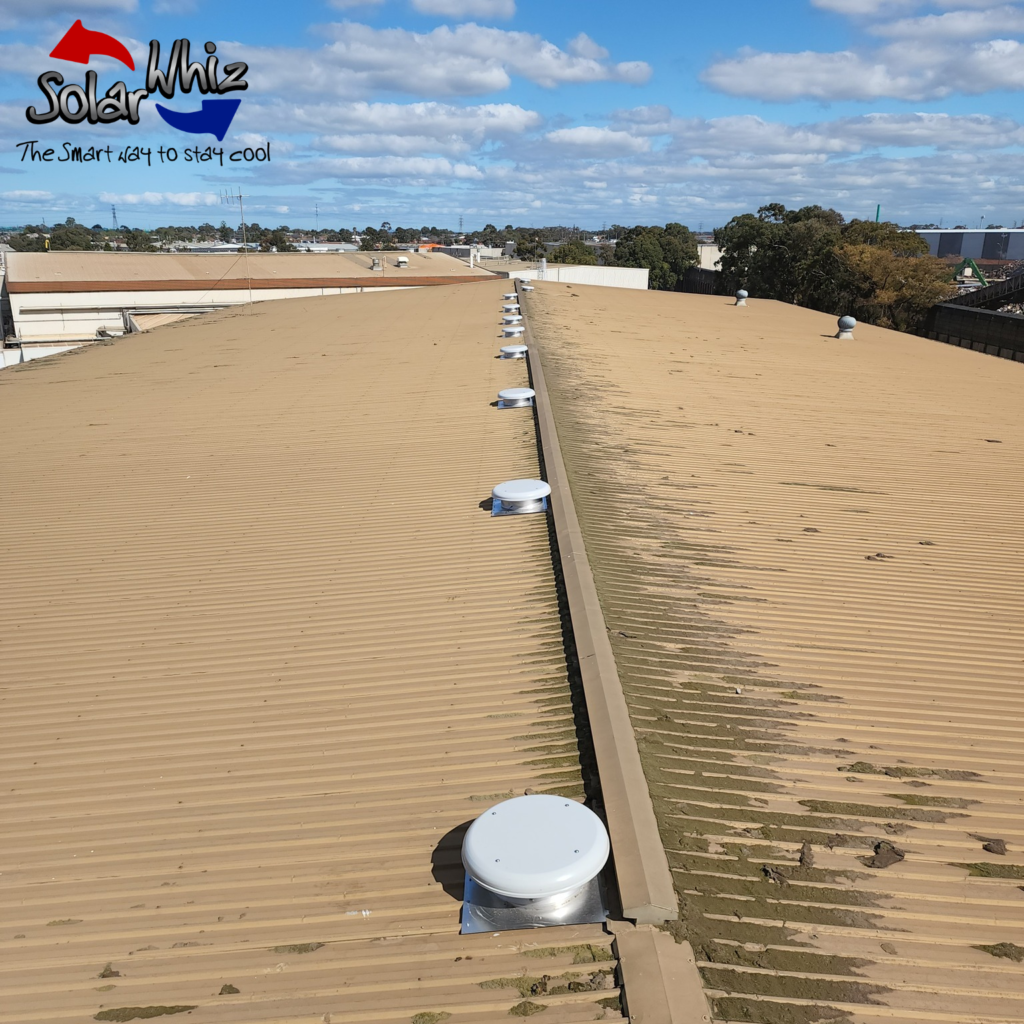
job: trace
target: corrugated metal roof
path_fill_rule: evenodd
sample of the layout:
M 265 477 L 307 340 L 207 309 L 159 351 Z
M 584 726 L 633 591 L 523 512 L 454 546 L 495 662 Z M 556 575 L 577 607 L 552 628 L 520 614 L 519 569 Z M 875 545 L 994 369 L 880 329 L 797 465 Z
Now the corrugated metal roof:
M 168 313 L 148 314 L 136 313 L 131 316 L 141 331 L 148 331 L 190 318 L 194 314 L 186 313 Z
M 437 290 L 285 302 L 219 314 L 7 370 L 0 381 L 4 438 L 0 469 L 6 492 L 1 564 L 5 614 L 0 646 L 3 799 L 1 1023 L 69 1024 L 128 1007 L 196 1007 L 189 1019 L 207 1022 L 469 1021 L 502 1019 L 537 985 L 546 1020 L 571 1021 L 620 1016 L 600 1003 L 616 997 L 607 935 L 599 926 L 459 937 L 461 829 L 490 803 L 527 788 L 582 794 L 582 784 L 545 516 L 492 518 L 480 507 L 496 481 L 538 474 L 532 416 L 492 408 L 498 388 L 526 383 L 525 364 L 497 361 L 500 282 L 452 296 Z
M 14 252 L 8 254 L 8 283 L 16 289 L 21 285 L 45 283 L 67 286 L 74 283 L 96 284 L 106 282 L 127 286 L 135 282 L 158 283 L 232 281 L 263 281 L 338 278 L 379 278 L 383 274 L 397 277 L 486 277 L 485 271 L 442 253 L 421 254 L 409 252 L 306 253 L 194 254 L 168 253 L 118 253 L 59 251 L 44 253 Z M 371 269 L 373 258 L 386 260 L 388 266 L 382 271 Z M 398 254 L 408 259 L 408 267 L 400 270 L 394 265 Z
M 806 1022 L 847 1014 L 850 1021 L 992 1023 L 1024 1020 L 1024 831 L 1021 826 L 1022 778 L 1024 507 L 1024 368 L 887 330 L 858 326 L 854 343 L 836 341 L 834 317 L 753 298 L 744 310 L 725 298 L 542 285 L 523 304 L 543 351 L 548 388 L 577 509 L 684 909 L 680 930 L 696 948 L 717 1021 Z

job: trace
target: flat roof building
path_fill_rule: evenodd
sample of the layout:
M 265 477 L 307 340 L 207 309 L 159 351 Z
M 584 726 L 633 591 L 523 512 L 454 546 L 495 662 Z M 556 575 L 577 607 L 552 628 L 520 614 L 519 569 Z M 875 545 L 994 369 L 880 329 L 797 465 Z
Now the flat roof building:
M 399 266 L 393 253 L 253 253 L 245 254 L 113 253 L 64 251 L 43 253 L 9 253 L 5 290 L 10 303 L 16 341 L 27 343 L 68 343 L 94 339 L 102 334 L 125 333 L 148 326 L 145 317 L 198 313 L 253 301 L 349 293 L 381 288 L 391 289 L 486 281 L 493 275 L 441 253 L 405 254 L 405 265 Z

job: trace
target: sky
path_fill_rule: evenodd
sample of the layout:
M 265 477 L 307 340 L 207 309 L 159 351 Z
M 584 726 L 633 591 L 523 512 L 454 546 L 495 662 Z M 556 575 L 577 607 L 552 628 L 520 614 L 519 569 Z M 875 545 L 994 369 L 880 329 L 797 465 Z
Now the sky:
M 1024 0 L 731 0 L 730 4 L 648 0 L 644 4 L 590 0 L 226 0 L 0 0 L 0 225 L 76 220 L 111 227 L 113 203 L 120 224 L 148 228 L 167 224 L 238 223 L 237 209 L 220 201 L 225 189 L 243 193 L 246 219 L 270 227 L 452 226 L 576 224 L 588 228 L 678 221 L 704 231 L 769 202 L 833 207 L 849 218 L 881 216 L 899 223 L 1024 224 Z M 51 106 L 36 80 L 45 71 L 59 71 L 65 87 L 97 72 L 100 96 L 120 81 L 130 90 L 144 89 L 150 40 L 161 42 L 162 66 L 175 39 L 190 39 L 192 60 L 205 60 L 204 43 L 214 42 L 219 63 L 246 62 L 248 89 L 204 97 L 197 91 L 141 99 L 138 122 L 31 124 L 24 111 Z M 75 20 L 121 41 L 135 60 L 136 71 L 108 56 L 93 56 L 87 65 L 48 56 Z M 156 103 L 178 112 L 197 111 L 203 99 L 241 99 L 225 139 L 180 131 L 161 120 Z M 64 145 L 111 149 L 98 163 L 59 162 Z M 50 163 L 24 159 L 29 139 L 54 151 Z M 186 162 L 186 151 L 213 146 L 224 157 Z M 136 146 L 152 155 L 122 163 L 117 155 Z M 160 162 L 160 146 L 178 157 Z

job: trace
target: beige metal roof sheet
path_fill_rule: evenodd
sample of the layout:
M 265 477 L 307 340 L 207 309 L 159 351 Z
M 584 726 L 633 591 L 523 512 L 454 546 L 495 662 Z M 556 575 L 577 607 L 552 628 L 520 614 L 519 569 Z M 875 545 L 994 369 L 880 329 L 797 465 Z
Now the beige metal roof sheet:
M 718 1021 L 805 1022 L 846 1014 L 849 1021 L 979 1024 L 1024 1021 L 1024 861 L 1022 716 L 1024 540 L 1024 368 L 1009 362 L 872 327 L 858 326 L 853 343 L 836 341 L 834 317 L 753 298 L 744 309 L 721 297 L 621 291 L 540 283 L 523 305 L 544 354 L 547 383 L 576 505 L 684 910 L 680 931 L 693 941 Z M 892 843 L 905 857 L 885 867 L 873 859 L 879 843 Z
M 534 984 L 547 1021 L 617 1018 L 608 936 L 599 925 L 460 937 L 461 829 L 490 803 L 528 788 L 581 795 L 581 777 L 545 516 L 492 518 L 480 507 L 496 481 L 538 474 L 532 416 L 492 408 L 498 389 L 527 383 L 525 365 L 496 360 L 502 281 L 456 293 L 440 289 L 287 301 L 217 314 L 6 370 L 0 379 L 4 521 L 0 567 L 5 616 L 0 639 L 0 769 L 2 776 L 0 1023 L 73 1024 L 128 1007 L 197 1007 L 168 1019 L 245 1024 L 504 1020 Z
M 187 319 L 196 314 L 184 313 L 167 313 L 149 314 L 133 313 L 132 318 L 141 331 L 148 331 Z
M 135 282 L 172 284 L 181 282 L 242 281 L 272 282 L 276 280 L 375 278 L 382 276 L 409 277 L 486 277 L 488 272 L 442 253 L 257 253 L 243 254 L 121 253 L 58 251 L 45 253 L 8 253 L 8 281 L 16 290 L 19 285 L 41 284 L 108 283 L 127 285 Z M 384 271 L 374 271 L 371 264 L 374 258 L 387 260 Z M 408 267 L 400 269 L 394 264 L 399 255 L 408 260 Z

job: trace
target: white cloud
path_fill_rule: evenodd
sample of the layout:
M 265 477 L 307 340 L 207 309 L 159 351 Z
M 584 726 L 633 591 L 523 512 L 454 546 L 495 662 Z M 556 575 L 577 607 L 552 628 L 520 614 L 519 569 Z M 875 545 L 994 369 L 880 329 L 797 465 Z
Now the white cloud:
M 813 6 L 822 9 L 842 14 L 857 16 L 868 16 L 900 8 L 904 9 L 918 5 L 916 0 L 811 0 Z
M 916 101 L 938 99 L 957 93 L 975 95 L 996 90 L 1018 90 L 1024 88 L 1024 46 L 1015 40 L 1000 39 L 963 45 L 934 43 L 908 46 L 900 42 L 865 55 L 849 51 L 835 52 L 765 53 L 743 50 L 738 57 L 712 65 L 701 75 L 704 81 L 723 92 L 771 101 L 790 101 L 807 98 L 825 101 L 894 98 Z
M 251 64 L 249 82 L 255 93 L 305 92 L 345 98 L 359 98 L 378 91 L 427 95 L 435 97 L 484 94 L 509 88 L 513 74 L 548 88 L 564 84 L 612 81 L 636 84 L 648 80 L 651 68 L 644 62 L 611 63 L 600 58 L 580 56 L 563 50 L 538 35 L 486 27 L 471 23 L 439 27 L 425 34 L 397 28 L 379 29 L 357 23 L 340 23 L 324 28 L 331 41 L 317 52 L 223 44 Z
M 119 194 L 103 192 L 98 195 L 101 202 L 127 206 L 141 206 L 158 207 L 163 206 L 186 207 L 215 206 L 220 204 L 219 196 L 212 193 L 190 192 L 185 193 L 151 192 L 132 194 Z
M 21 22 L 38 22 L 41 18 L 65 16 L 74 19 L 80 18 L 87 19 L 90 14 L 123 13 L 132 13 L 138 8 L 137 0 L 3 0 L 0 4 L 0 27 L 8 27 Z
M 360 132 L 429 135 L 438 137 L 457 136 L 478 145 L 488 138 L 515 135 L 540 125 L 542 121 L 540 114 L 510 103 L 487 104 L 464 106 L 435 102 L 394 103 L 357 101 L 337 104 L 296 105 L 280 102 L 253 108 L 247 116 L 268 131 L 295 131 Z
M 0 193 L 0 199 L 11 202 L 20 203 L 31 203 L 52 200 L 54 197 L 53 193 L 47 191 L 31 190 L 14 190 Z
M 452 18 L 481 18 L 488 19 L 495 18 L 506 19 L 514 16 L 516 9 L 515 0 L 412 0 L 412 6 L 421 13 Z
M 324 157 L 301 161 L 291 161 L 278 165 L 275 174 L 277 182 L 305 182 L 333 178 L 372 181 L 389 186 L 399 184 L 433 186 L 452 180 L 482 180 L 484 173 L 474 165 L 462 162 L 455 163 L 443 158 L 374 156 L 370 157 L 331 158 Z
M 926 0 L 811 0 L 812 6 L 837 13 L 855 17 L 871 17 L 881 15 L 894 15 L 906 10 L 925 6 Z M 982 9 L 1004 5 L 1007 0 L 933 0 L 931 5 L 946 9 L 951 8 L 961 9 L 965 8 Z
M 450 157 L 461 157 L 488 142 L 516 137 L 541 125 L 543 120 L 540 114 L 509 103 L 475 105 L 463 107 L 435 102 L 421 102 L 408 104 L 356 102 L 297 106 L 280 102 L 264 106 L 249 105 L 241 108 L 238 124 L 245 129 L 259 127 L 259 132 L 245 131 L 245 137 L 259 140 L 248 144 L 261 144 L 266 135 L 281 132 L 315 132 L 312 149 L 355 154 L 387 154 L 405 156 L 443 155 Z M 276 152 L 285 153 L 282 143 L 275 139 Z
M 903 19 L 893 22 L 884 22 L 870 27 L 869 31 L 876 35 L 893 38 L 900 38 L 915 42 L 926 40 L 962 40 L 976 38 L 1003 36 L 1024 31 L 1024 10 L 1015 6 L 1003 6 L 988 10 L 954 11 L 939 15 L 933 14 L 921 17 Z
M 650 143 L 647 138 L 634 136 L 628 132 L 604 127 L 581 126 L 572 128 L 560 129 L 548 133 L 545 137 L 551 143 L 574 150 L 578 153 L 586 152 L 598 156 L 614 156 L 630 153 L 644 152 L 650 149 Z
M 472 148 L 465 139 L 455 136 L 440 138 L 422 135 L 405 135 L 374 133 L 361 134 L 331 135 L 318 137 L 313 143 L 314 148 L 357 154 L 383 154 L 403 156 L 416 156 L 428 153 L 442 153 L 449 156 L 463 156 Z
M 598 44 L 585 33 L 581 32 L 567 44 L 567 50 L 575 56 L 595 60 L 603 60 L 609 56 L 609 51 Z
M 942 151 L 997 149 L 1024 145 L 1024 125 L 1008 118 L 985 115 L 954 115 L 930 113 L 892 114 L 877 113 L 814 123 L 794 125 L 768 121 L 750 114 L 709 119 L 695 118 L 675 119 L 667 108 L 641 107 L 612 114 L 613 127 L 635 134 L 644 133 L 671 136 L 670 152 L 716 160 L 752 154 L 758 158 L 782 155 L 797 158 L 807 154 L 828 157 L 862 153 L 880 147 L 911 149 L 930 148 Z

